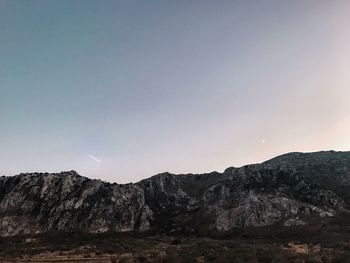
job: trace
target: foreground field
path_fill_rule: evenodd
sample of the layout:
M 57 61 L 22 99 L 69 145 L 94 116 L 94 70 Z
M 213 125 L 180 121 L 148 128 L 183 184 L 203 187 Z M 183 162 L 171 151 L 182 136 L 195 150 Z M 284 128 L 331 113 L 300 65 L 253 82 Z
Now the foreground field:
M 341 263 L 350 262 L 350 218 L 348 214 L 343 214 L 335 218 L 309 219 L 307 226 L 288 227 L 276 226 L 270 227 L 248 228 L 222 233 L 213 233 L 207 232 L 162 234 L 158 233 L 120 233 L 90 234 L 78 232 L 66 233 L 52 233 L 43 235 L 10 237 L 0 239 L 0 262 L 97 262 L 101 263 L 126 262 L 249 262 L 305 262 L 337 262 Z

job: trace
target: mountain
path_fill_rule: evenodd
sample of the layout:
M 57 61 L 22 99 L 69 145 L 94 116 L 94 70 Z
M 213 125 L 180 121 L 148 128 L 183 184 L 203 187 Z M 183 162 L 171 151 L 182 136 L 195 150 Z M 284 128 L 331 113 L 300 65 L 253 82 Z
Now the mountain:
M 259 164 L 248 165 L 239 168 L 229 167 L 222 173 L 192 174 L 178 175 L 167 173 L 162 173 L 136 183 L 123 184 L 109 183 L 80 176 L 74 171 L 58 173 L 29 173 L 8 177 L 4 176 L 0 177 L 0 236 L 39 233 L 60 230 L 67 231 L 78 230 L 96 233 L 110 231 L 145 231 L 149 230 L 162 231 L 225 231 L 248 226 L 263 226 L 277 224 L 286 226 L 306 224 L 309 218 L 335 216 L 340 212 L 348 209 L 350 202 L 350 152 L 327 151 L 311 153 L 289 153 Z

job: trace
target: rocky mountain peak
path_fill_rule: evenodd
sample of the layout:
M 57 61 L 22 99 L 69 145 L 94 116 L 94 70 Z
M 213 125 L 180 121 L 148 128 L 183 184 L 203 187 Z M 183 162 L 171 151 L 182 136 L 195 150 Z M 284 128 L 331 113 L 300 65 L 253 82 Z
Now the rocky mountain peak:
M 124 184 L 114 184 L 86 178 L 73 171 L 57 173 L 30 173 L 7 177 L 0 177 L 0 234 L 4 236 L 29 233 L 38 233 L 57 230 L 66 231 L 76 229 L 92 232 L 119 231 L 144 231 L 154 229 L 161 231 L 174 231 L 184 229 L 194 231 L 199 228 L 203 228 L 220 231 L 229 230 L 237 227 L 270 225 L 280 223 L 287 226 L 306 221 L 309 216 L 335 216 L 337 212 L 348 208 L 350 203 L 350 152 L 338 152 L 331 151 L 311 153 L 290 153 L 276 157 L 260 164 L 247 165 L 239 168 L 229 167 L 222 173 L 193 174 L 177 175 L 169 173 L 162 173 L 136 183 Z

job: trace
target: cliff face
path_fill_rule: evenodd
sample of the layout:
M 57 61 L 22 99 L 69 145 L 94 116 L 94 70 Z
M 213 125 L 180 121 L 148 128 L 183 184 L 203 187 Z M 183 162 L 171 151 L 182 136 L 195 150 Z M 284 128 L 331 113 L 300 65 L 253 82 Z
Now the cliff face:
M 143 190 L 135 184 L 120 185 L 105 183 L 97 180 L 93 180 L 80 176 L 73 171 L 56 174 L 22 174 L 12 177 L 0 177 L 0 235 L 11 235 L 23 233 L 35 233 L 53 230 L 84 229 L 93 232 L 101 232 L 109 230 L 119 231 L 148 230 L 152 217 L 152 212 L 145 203 Z
M 119 231 L 143 231 L 153 229 L 171 231 L 183 229 L 191 230 L 198 228 L 215 229 L 221 231 L 237 227 L 270 225 L 279 222 L 290 225 L 296 222 L 303 224 L 303 218 L 310 216 L 334 216 L 339 211 L 347 208 L 350 203 L 350 152 L 329 152 L 312 153 L 292 153 L 280 156 L 261 164 L 250 165 L 239 168 L 228 168 L 222 173 L 177 175 L 166 173 L 157 175 L 134 184 L 117 185 L 90 179 L 80 176 L 73 171 L 56 174 L 41 173 L 23 174 L 11 177 L 0 177 L 0 236 L 30 233 L 37 233 L 55 230 L 66 230 L 79 229 L 92 232 Z

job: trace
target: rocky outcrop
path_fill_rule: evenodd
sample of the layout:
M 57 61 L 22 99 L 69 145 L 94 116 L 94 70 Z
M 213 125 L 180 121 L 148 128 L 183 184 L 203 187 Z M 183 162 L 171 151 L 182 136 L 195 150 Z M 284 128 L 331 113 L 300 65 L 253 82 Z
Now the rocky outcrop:
M 54 174 L 44 173 L 21 174 L 13 177 L 0 177 L 0 235 L 5 236 L 18 234 L 37 233 L 58 230 L 72 230 L 77 229 L 92 232 L 119 231 L 143 231 L 154 229 L 165 231 L 174 231 L 184 229 L 192 230 L 202 228 L 223 231 L 238 227 L 271 225 L 280 222 L 291 227 L 309 216 L 334 216 L 338 211 L 347 209 L 350 202 L 350 152 L 331 152 L 291 153 L 277 157 L 261 164 L 248 165 L 238 168 L 231 167 L 220 173 L 176 175 L 168 173 L 160 174 L 133 184 L 113 184 L 83 177 L 73 171 Z
M 299 219 L 296 218 L 292 218 L 287 220 L 283 223 L 283 225 L 288 227 L 295 226 L 304 226 L 306 223 L 303 221 Z
M 97 180 L 90 180 L 72 171 L 55 174 L 22 174 L 12 177 L 0 177 L 0 234 L 4 236 L 8 235 L 44 232 L 54 230 L 85 229 L 91 232 L 103 232 L 109 230 L 118 231 L 149 230 L 152 212 L 146 204 L 143 189 L 133 184 L 121 185 L 105 183 Z

